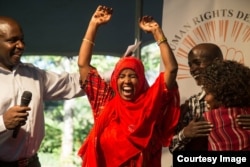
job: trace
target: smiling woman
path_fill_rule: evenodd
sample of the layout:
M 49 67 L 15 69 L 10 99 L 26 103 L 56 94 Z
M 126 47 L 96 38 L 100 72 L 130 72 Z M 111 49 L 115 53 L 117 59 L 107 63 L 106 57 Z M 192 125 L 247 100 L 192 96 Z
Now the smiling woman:
M 118 91 L 120 95 L 123 99 L 130 100 L 132 100 L 137 97 L 136 96 L 137 89 L 139 89 L 138 80 L 137 74 L 133 70 L 129 69 L 125 69 L 120 72 L 117 82 Z
M 90 63 L 93 45 L 84 40 L 81 46 L 79 55 L 78 64 L 81 77 L 81 83 L 82 87 L 86 92 L 92 107 L 95 121 L 94 126 L 81 148 L 79 154 L 83 159 L 83 166 L 100 166 L 126 166 L 148 164 L 156 166 L 160 166 L 161 162 L 161 151 L 162 145 L 168 146 L 170 138 L 179 115 L 178 108 L 179 95 L 175 79 L 177 71 L 177 64 L 160 27 L 150 16 L 142 18 L 139 25 L 145 31 L 152 33 L 156 41 L 162 40 L 163 42 L 159 43 L 162 57 L 167 68 L 164 73 L 160 73 L 154 84 L 150 88 L 146 80 L 144 73 L 144 68 L 140 60 L 134 57 L 123 57 L 119 60 L 111 77 L 110 85 L 101 79 L 97 71 Z M 99 6 L 91 19 L 90 23 L 84 38 L 94 42 L 95 33 L 98 27 L 102 24 L 106 23 L 111 17 L 112 13 L 112 9 L 104 6 Z M 135 90 L 135 97 L 129 98 L 128 100 L 124 99 L 118 90 L 118 84 L 120 73 L 124 77 L 125 74 L 123 70 L 127 70 L 125 81 L 120 84 L 122 88 L 122 94 L 126 90 Z M 134 79 L 138 80 L 138 85 L 130 82 L 129 74 Z M 169 115 L 177 117 L 168 121 Z M 158 125 L 165 128 L 156 130 L 156 129 Z M 164 136 L 161 141 L 159 136 Z M 168 114 L 164 113 L 167 108 Z M 147 156 L 152 153 L 154 156 Z M 149 143 L 155 143 L 153 146 Z M 98 158 L 95 154 L 98 153 Z M 126 95 L 130 94 L 126 92 Z
M 116 65 L 111 81 L 112 86 L 115 87 L 117 86 L 118 90 L 118 92 L 123 99 L 128 100 L 135 100 L 140 94 L 144 89 L 148 87 L 145 76 L 144 67 L 141 61 L 132 57 L 128 57 L 126 58 L 122 58 Z
M 92 42 L 83 40 L 79 52 L 78 63 L 81 80 L 81 88 L 85 91 L 91 105 L 94 118 L 94 125 L 79 151 L 79 156 L 83 159 L 82 167 L 90 166 L 95 167 L 99 166 L 108 167 L 126 166 L 130 167 L 135 166 L 148 166 L 161 167 L 161 151 L 163 146 L 169 146 L 174 129 L 179 117 L 179 96 L 178 87 L 176 81 L 177 68 L 177 63 L 163 32 L 158 23 L 150 16 L 146 16 L 142 17 L 139 23 L 139 27 L 143 30 L 153 35 L 155 41 L 159 41 L 158 45 L 165 69 L 165 71 L 159 73 L 154 83 L 150 87 L 145 77 L 144 66 L 141 60 L 130 55 L 122 56 L 116 64 L 111 76 L 110 82 L 106 82 L 100 76 L 96 68 L 91 65 L 93 45 L 97 31 L 100 26 L 110 21 L 113 9 L 105 6 L 98 6 L 91 19 L 83 39 L 87 39 Z

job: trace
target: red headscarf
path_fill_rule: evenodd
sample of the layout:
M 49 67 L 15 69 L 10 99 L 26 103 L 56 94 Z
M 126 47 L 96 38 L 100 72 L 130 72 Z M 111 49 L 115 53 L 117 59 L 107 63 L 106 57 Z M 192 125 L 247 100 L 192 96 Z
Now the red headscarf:
M 111 86 L 115 92 L 117 94 L 118 94 L 117 81 L 118 78 L 120 73 L 125 69 L 132 69 L 137 74 L 139 83 L 136 90 L 138 90 L 139 94 L 143 93 L 147 88 L 148 90 L 149 86 L 145 77 L 144 67 L 142 63 L 138 58 L 132 57 L 122 57 L 117 63 L 111 77 Z
M 110 83 L 115 93 L 115 94 L 114 98 L 109 101 L 105 106 L 103 110 L 101 115 L 99 116 L 98 120 L 95 124 L 97 129 L 97 136 L 101 135 L 105 127 L 107 127 L 111 120 L 116 118 L 112 117 L 114 118 L 110 118 L 115 115 L 120 121 L 121 119 L 123 123 L 130 123 L 132 122 L 136 124 L 137 123 L 139 127 L 141 122 L 145 120 L 138 120 L 144 113 L 145 112 L 144 103 L 150 104 L 150 103 L 151 102 L 146 102 L 148 98 L 143 94 L 149 87 L 148 83 L 145 77 L 144 68 L 143 64 L 142 63 L 138 58 L 132 57 L 123 57 L 118 61 L 112 74 Z M 139 85 L 138 83 L 137 87 L 137 98 L 133 101 L 129 101 L 122 99 L 118 92 L 117 81 L 119 74 L 125 69 L 131 69 L 137 73 Z M 144 140 L 143 138 L 144 144 L 145 146 L 148 141 L 148 139 Z M 124 130 L 128 127 L 124 126 Z M 151 105 L 156 105 L 154 104 L 151 103 Z M 133 128 L 136 129 L 136 126 Z

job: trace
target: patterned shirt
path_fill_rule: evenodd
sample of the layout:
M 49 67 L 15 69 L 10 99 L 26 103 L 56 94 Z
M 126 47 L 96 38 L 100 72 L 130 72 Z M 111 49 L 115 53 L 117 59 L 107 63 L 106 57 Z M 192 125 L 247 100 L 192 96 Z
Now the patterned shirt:
M 190 97 L 185 103 L 181 105 L 181 115 L 176 129 L 176 133 L 173 137 L 171 145 L 170 144 L 169 149 L 171 152 L 181 150 L 185 150 L 185 145 L 191 141 L 192 140 L 183 137 L 183 128 L 187 126 L 188 125 L 190 121 L 192 121 L 195 116 L 199 119 L 206 110 L 206 103 L 204 99 L 205 97 L 205 92 L 203 91 L 199 93 Z
M 236 121 L 237 115 L 244 114 L 250 114 L 250 108 L 239 108 L 235 107 L 229 108 L 219 107 L 221 108 L 210 110 L 212 111 L 206 112 L 204 114 L 205 119 L 213 123 L 214 126 L 208 138 L 208 150 L 215 151 L 229 151 L 250 150 L 250 130 L 246 130 L 239 127 Z

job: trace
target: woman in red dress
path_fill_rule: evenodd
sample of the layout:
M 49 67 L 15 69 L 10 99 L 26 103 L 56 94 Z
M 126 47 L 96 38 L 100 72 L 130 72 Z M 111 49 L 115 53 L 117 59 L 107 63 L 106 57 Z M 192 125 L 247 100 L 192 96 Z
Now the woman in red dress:
M 176 81 L 177 70 L 178 68 L 176 60 L 169 46 L 162 30 L 154 19 L 149 16 L 144 16 L 139 22 L 140 29 L 152 34 L 160 49 L 165 71 L 160 73 L 153 85 L 149 87 L 148 83 L 145 77 L 143 64 L 138 58 L 131 56 L 123 56 L 116 65 L 112 74 L 110 82 L 105 82 L 100 76 L 96 68 L 90 65 L 92 52 L 96 33 L 100 25 L 107 23 L 111 18 L 114 9 L 104 6 L 98 6 L 91 19 L 83 40 L 79 54 L 78 64 L 81 77 L 80 81 L 82 89 L 85 91 L 91 105 L 94 117 L 94 125 L 88 136 L 81 147 L 78 154 L 83 158 L 82 167 L 146 167 L 148 166 L 161 167 L 161 152 L 163 146 L 169 146 L 176 125 L 179 117 L 179 96 L 178 87 Z

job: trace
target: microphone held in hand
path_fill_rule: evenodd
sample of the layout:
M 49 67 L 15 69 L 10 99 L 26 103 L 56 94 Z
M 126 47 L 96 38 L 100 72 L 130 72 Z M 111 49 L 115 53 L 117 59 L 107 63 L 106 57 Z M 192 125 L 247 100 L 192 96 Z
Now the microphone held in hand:
M 21 102 L 20 106 L 28 106 L 30 102 L 32 97 L 32 93 L 28 91 L 24 91 L 21 98 Z M 12 137 L 15 138 L 16 138 L 20 129 L 20 126 L 18 126 L 14 129 Z

